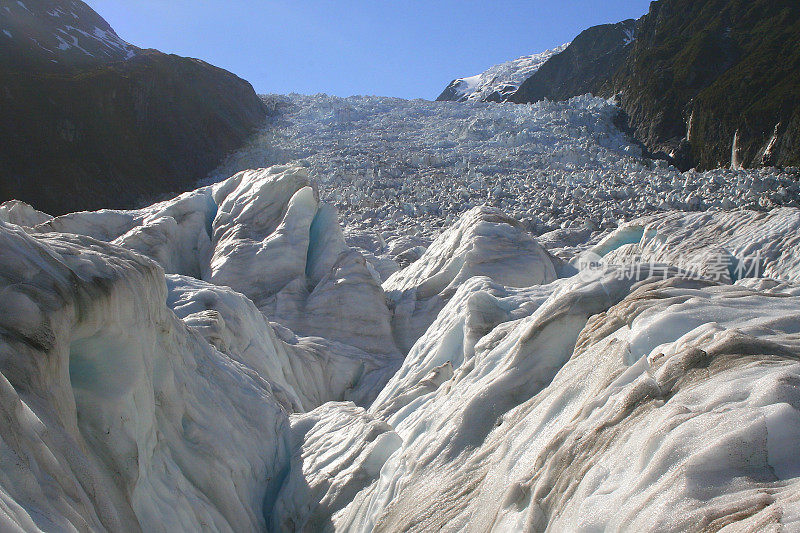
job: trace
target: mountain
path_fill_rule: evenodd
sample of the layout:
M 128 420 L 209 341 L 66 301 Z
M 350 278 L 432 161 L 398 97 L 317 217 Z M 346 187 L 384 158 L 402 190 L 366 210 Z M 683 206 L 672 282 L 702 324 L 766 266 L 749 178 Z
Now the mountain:
M 560 53 L 552 57 L 520 85 L 517 91 L 509 95 L 507 100 L 518 103 L 535 102 L 546 98 L 552 100 L 563 100 L 570 97 L 588 93 L 599 94 L 607 81 L 609 73 L 618 69 L 627 57 L 631 45 L 635 39 L 637 22 L 632 19 L 620 23 L 595 26 L 582 32 Z
M 800 163 L 800 4 L 790 0 L 700 0 L 659 0 L 651 3 L 649 12 L 638 20 L 594 27 L 584 31 L 562 52 L 553 56 L 503 100 L 519 103 L 530 103 L 541 99 L 564 100 L 587 92 L 603 97 L 616 99 L 632 132 L 652 152 L 665 154 L 681 169 L 771 165 L 792 166 Z
M 537 71 L 549 58 L 561 52 L 567 47 L 568 43 L 553 49 L 537 54 L 522 57 L 508 62 L 493 66 L 483 73 L 470 77 L 453 80 L 438 97 L 436 101 L 463 101 L 472 100 L 500 102 L 504 100 L 518 89 L 519 85 Z
M 98 64 L 133 59 L 141 50 L 122 40 L 104 19 L 83 2 L 67 0 L 26 0 L 25 2 L 3 1 L 0 10 L 0 19 L 2 23 L 0 64 L 6 69 L 15 69 L 20 71 L 37 69 L 51 71 L 90 66 Z
M 103 19 L 83 2 L 68 0 L 28 0 L 24 2 L 3 2 L 0 11 L 0 135 L 5 140 L 0 147 L 0 199 L 14 198 L 30 202 L 38 208 L 55 214 L 84 209 L 132 207 L 161 194 L 185 190 L 216 167 L 227 154 L 241 146 L 266 117 L 266 108 L 247 82 L 228 72 L 198 60 L 138 48 L 123 41 Z
M 661 0 L 651 4 L 650 12 L 640 20 L 637 40 L 622 67 L 612 75 L 604 95 L 619 94 L 619 101 L 638 137 L 653 150 L 663 150 L 702 168 L 718 166 L 800 165 L 800 7 L 800 3 L 792 0 Z

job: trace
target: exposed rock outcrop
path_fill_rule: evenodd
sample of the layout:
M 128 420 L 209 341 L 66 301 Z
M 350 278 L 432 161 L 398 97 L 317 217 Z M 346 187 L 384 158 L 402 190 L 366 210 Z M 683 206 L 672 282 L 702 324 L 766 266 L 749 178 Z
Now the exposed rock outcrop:
M 10 2 L 0 13 L 0 160 L 0 201 L 15 198 L 31 203 L 35 208 L 55 214 L 87 209 L 132 207 L 155 197 L 188 189 L 238 147 L 264 122 L 267 110 L 249 83 L 228 72 L 198 60 L 137 48 L 120 39 L 107 23 L 83 2 L 62 0 L 30 0 L 25 3 Z

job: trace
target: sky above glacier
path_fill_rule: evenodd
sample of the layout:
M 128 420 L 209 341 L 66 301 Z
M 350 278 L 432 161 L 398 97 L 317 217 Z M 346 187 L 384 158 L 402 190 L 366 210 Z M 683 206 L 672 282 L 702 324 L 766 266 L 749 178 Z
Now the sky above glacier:
M 647 10 L 650 0 L 543 0 L 486 2 L 467 0 L 376 2 L 341 0 L 337 2 L 274 0 L 88 0 L 88 4 L 110 23 L 121 37 L 134 45 L 199 58 L 233 72 L 251 82 L 259 93 L 325 93 L 341 96 L 360 94 L 434 99 L 452 79 L 477 74 L 495 64 L 548 49 L 571 40 L 589 26 L 641 17 Z

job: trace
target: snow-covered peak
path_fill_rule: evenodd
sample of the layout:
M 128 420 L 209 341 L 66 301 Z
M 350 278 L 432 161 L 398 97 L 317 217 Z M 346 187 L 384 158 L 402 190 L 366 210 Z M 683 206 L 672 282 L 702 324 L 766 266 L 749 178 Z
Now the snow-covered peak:
M 514 92 L 522 82 L 532 75 L 551 57 L 563 51 L 570 43 L 566 43 L 554 48 L 540 53 L 527 56 L 493 66 L 484 72 L 473 76 L 457 79 L 450 83 L 443 93 L 439 96 L 438 100 L 451 100 L 456 101 L 477 100 L 481 101 L 499 99 Z
M 139 49 L 120 38 L 109 24 L 85 3 L 73 0 L 27 0 L 7 3 L 0 10 L 0 28 L 3 34 L 0 38 L 7 45 L 12 44 L 23 50 L 41 56 L 48 62 L 67 66 L 90 63 L 127 60 L 135 57 Z

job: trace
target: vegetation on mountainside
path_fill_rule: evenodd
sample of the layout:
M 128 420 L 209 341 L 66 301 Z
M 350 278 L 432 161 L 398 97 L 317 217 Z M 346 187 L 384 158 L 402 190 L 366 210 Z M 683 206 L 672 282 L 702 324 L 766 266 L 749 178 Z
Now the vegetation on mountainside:
M 619 24 L 598 26 L 582 32 L 565 51 L 551 58 L 510 97 L 510 101 L 521 103 L 547 99 L 562 100 L 588 92 L 601 96 L 618 98 L 635 136 L 654 152 L 665 152 L 678 166 L 706 169 L 731 164 L 734 135 L 737 139 L 736 157 L 743 166 L 773 165 L 800 166 L 800 2 L 793 0 L 661 0 L 651 3 L 650 12 L 636 22 L 636 40 L 625 46 Z

